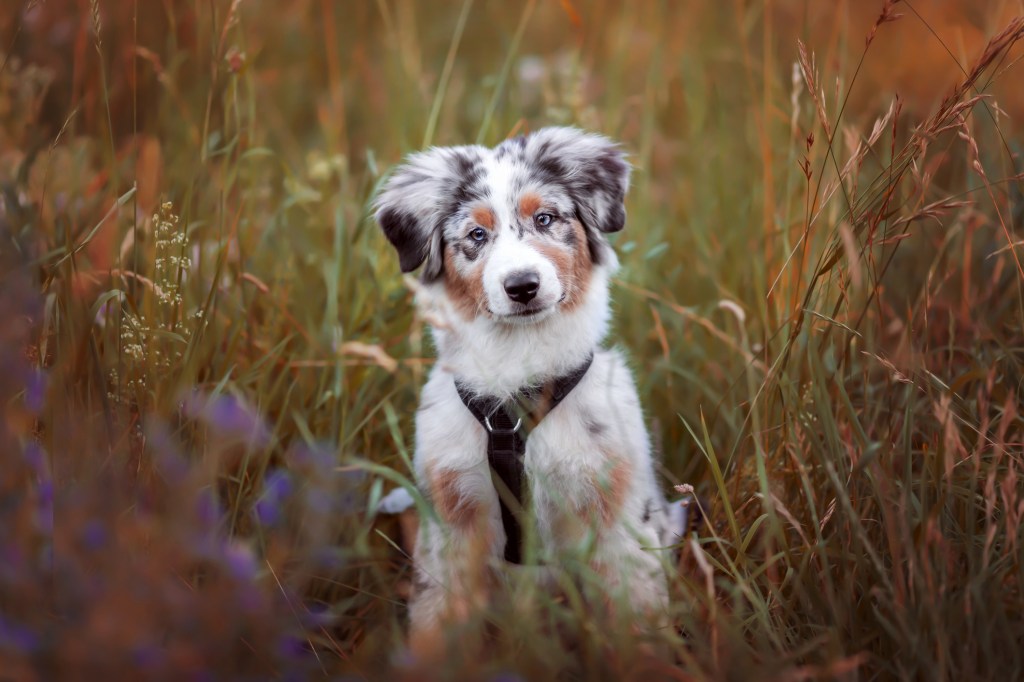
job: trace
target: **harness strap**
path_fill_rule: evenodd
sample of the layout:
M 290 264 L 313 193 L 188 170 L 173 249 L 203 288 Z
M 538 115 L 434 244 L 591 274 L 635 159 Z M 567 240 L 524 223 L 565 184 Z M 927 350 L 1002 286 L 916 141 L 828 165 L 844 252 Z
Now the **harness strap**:
M 455 386 L 462 401 L 488 433 L 487 455 L 494 485 L 498 493 L 502 522 L 507 537 L 503 557 L 510 563 L 520 564 L 522 557 L 522 519 L 525 477 L 524 466 L 526 435 L 522 430 L 525 423 L 529 423 L 528 429 L 534 427 L 570 393 L 584 376 L 594 359 L 591 353 L 584 362 L 572 371 L 541 386 L 521 389 L 511 401 L 505 402 L 496 397 L 477 395 L 456 379 Z

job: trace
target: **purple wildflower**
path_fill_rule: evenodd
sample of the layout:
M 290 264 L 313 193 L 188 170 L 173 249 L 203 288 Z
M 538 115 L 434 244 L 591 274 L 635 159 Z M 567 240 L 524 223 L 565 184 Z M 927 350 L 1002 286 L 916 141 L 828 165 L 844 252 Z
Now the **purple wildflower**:
M 48 376 L 45 371 L 38 369 L 29 371 L 27 380 L 24 399 L 26 408 L 32 415 L 39 415 L 42 411 L 45 405 L 45 401 L 48 383 Z
M 99 549 L 106 544 L 108 538 L 108 534 L 104 525 L 100 520 L 92 519 L 85 524 L 81 531 L 80 537 L 86 549 L 91 550 L 95 550 Z
M 223 512 L 215 493 L 211 488 L 203 488 L 197 495 L 195 506 L 197 518 L 202 528 L 209 529 L 214 528 L 222 518 Z
M 232 576 L 241 581 L 249 582 L 255 579 L 257 571 L 255 556 L 250 547 L 243 542 L 237 541 L 227 545 L 224 550 L 224 563 Z
M 299 661 L 304 660 L 308 657 L 310 652 L 308 643 L 304 640 L 298 637 L 291 635 L 284 635 L 278 641 L 278 649 L 282 657 L 288 660 Z
M 40 444 L 34 441 L 30 441 L 25 446 L 23 450 L 23 456 L 25 460 L 31 467 L 37 476 L 46 476 L 48 469 L 48 459 L 45 451 Z
M 140 644 L 133 649 L 132 654 L 132 659 L 135 665 L 140 668 L 152 670 L 164 665 L 165 657 L 163 649 L 153 644 Z
M 275 525 L 282 519 L 282 508 L 293 490 L 293 481 L 287 472 L 282 470 L 275 470 L 265 477 L 264 484 L 264 493 L 255 505 L 256 515 L 262 525 L 269 526 Z
M 39 637 L 30 629 L 18 623 L 11 621 L 0 614 L 0 650 L 5 649 L 27 654 L 35 653 L 40 645 Z
M 148 447 L 155 455 L 155 459 L 160 472 L 169 483 L 176 484 L 184 482 L 188 476 L 190 471 L 189 465 L 166 425 L 157 419 L 147 419 L 145 423 L 146 441 Z
M 252 445 L 261 446 L 266 445 L 270 438 L 270 432 L 260 416 L 251 409 L 240 399 L 232 395 L 209 396 L 194 392 L 183 404 L 185 415 L 202 420 L 218 435 L 230 438 L 244 439 Z
M 334 623 L 336 618 L 327 605 L 317 602 L 308 605 L 302 619 L 303 625 L 308 628 L 328 627 Z

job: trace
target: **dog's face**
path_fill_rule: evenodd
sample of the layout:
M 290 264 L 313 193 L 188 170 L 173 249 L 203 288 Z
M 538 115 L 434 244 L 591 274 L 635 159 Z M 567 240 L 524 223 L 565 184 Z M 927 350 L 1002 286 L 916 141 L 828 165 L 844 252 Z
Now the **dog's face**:
M 449 298 L 466 318 L 485 317 L 502 324 L 537 322 L 559 310 L 570 310 L 581 302 L 590 284 L 594 267 L 612 257 L 602 234 L 623 229 L 625 220 L 624 200 L 630 169 L 618 147 L 605 138 L 570 128 L 544 128 L 528 136 L 508 140 L 493 149 L 476 146 L 445 147 L 414 154 L 392 174 L 377 200 L 377 221 L 398 252 L 403 272 L 410 272 L 423 265 L 423 279 L 429 282 L 441 280 Z

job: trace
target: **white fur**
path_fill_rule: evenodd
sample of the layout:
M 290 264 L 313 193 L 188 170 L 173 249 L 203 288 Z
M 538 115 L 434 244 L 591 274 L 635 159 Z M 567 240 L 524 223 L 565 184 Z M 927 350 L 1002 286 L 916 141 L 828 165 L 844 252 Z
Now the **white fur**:
M 569 312 L 559 312 L 546 319 L 518 324 L 501 323 L 483 316 L 467 320 L 453 313 L 446 317 L 444 327 L 434 328 L 433 333 L 438 352 L 438 366 L 479 394 L 510 396 L 524 386 L 535 385 L 548 378 L 564 374 L 576 367 L 594 350 L 606 335 L 610 316 L 608 290 L 609 267 L 600 266 L 595 268 L 588 295 L 576 310 Z M 443 285 L 430 285 L 428 289 L 434 297 L 444 297 Z
M 554 306 L 562 296 L 563 292 L 554 264 L 520 238 L 511 230 L 501 230 L 492 247 L 492 252 L 484 265 L 483 283 L 489 311 L 496 316 L 510 316 L 515 314 L 517 308 L 505 292 L 504 282 L 513 273 L 524 270 L 533 270 L 540 275 L 540 287 L 533 304 L 542 308 L 543 312 L 525 319 L 534 323 L 550 314 Z

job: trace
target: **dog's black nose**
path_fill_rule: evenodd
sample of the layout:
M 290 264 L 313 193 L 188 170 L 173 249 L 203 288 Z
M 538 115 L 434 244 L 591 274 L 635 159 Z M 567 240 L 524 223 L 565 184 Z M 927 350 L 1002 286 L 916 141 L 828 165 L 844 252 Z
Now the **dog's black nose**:
M 508 276 L 504 281 L 503 286 L 508 296 L 514 301 L 525 304 L 532 300 L 536 295 L 538 291 L 540 282 L 538 273 L 536 271 L 528 270 L 515 272 Z

